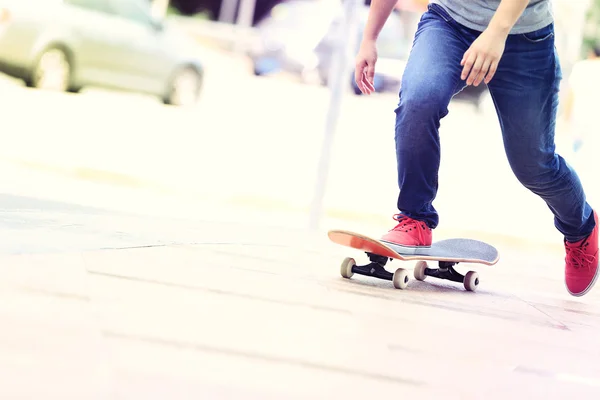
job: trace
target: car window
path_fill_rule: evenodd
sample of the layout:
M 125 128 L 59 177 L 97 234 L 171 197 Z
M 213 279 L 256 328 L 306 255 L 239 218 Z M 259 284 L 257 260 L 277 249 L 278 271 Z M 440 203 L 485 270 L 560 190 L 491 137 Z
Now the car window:
M 93 11 L 97 11 L 107 13 L 111 13 L 110 5 L 108 0 L 64 0 L 64 3 L 70 5 L 86 9 Z
M 142 0 L 112 0 L 112 6 L 114 13 L 120 17 L 143 24 L 148 25 L 153 22 L 150 6 L 150 2 Z

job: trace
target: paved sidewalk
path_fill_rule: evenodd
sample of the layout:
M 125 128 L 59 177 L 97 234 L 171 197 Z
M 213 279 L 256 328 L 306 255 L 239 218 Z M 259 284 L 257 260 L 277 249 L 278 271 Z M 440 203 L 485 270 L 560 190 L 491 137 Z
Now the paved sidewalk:
M 339 264 L 345 255 L 363 259 L 359 253 L 331 244 L 323 233 L 313 234 L 297 230 L 275 229 L 238 224 L 196 224 L 194 229 L 180 229 L 180 244 L 158 244 L 147 237 L 119 248 L 2 256 L 0 260 L 0 370 L 2 399 L 287 399 L 380 398 L 396 396 L 412 399 L 566 399 L 568 395 L 589 400 L 600 396 L 599 289 L 580 300 L 567 296 L 562 284 L 562 257 L 551 253 L 527 254 L 501 245 L 501 261 L 497 266 L 480 268 L 481 285 L 478 293 L 466 293 L 459 284 L 412 280 L 407 291 L 394 290 L 389 282 L 360 277 L 345 281 L 339 274 Z

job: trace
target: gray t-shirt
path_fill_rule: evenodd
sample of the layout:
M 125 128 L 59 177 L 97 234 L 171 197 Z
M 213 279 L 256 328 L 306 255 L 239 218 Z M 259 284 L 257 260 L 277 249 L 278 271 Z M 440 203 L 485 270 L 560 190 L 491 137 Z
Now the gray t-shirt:
M 482 31 L 486 29 L 502 0 L 430 0 L 430 3 L 435 3 L 443 7 L 455 21 L 467 27 L 478 31 Z M 542 28 L 548 25 L 554 21 L 552 13 L 551 0 L 531 0 L 526 9 L 516 23 L 510 33 L 513 34 L 528 33 Z

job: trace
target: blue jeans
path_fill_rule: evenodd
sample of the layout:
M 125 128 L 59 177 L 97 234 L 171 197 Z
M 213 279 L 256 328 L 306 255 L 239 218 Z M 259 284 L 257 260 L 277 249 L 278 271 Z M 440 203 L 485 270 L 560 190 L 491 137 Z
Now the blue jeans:
M 554 135 L 558 101 L 559 85 L 562 75 L 554 44 L 554 27 L 552 24 L 537 31 L 525 34 L 509 35 L 497 72 L 488 86 L 500 122 L 505 150 L 510 166 L 516 177 L 525 187 L 542 198 L 555 216 L 555 227 L 570 241 L 577 241 L 589 235 L 595 226 L 592 208 L 588 204 L 579 178 L 561 156 L 555 153 Z M 465 87 L 465 82 L 460 79 L 462 69 L 460 62 L 464 54 L 480 33 L 455 22 L 442 7 L 433 3 L 423 15 L 419 23 L 411 53 L 403 76 L 396 113 L 395 135 L 399 186 L 398 208 L 402 214 L 424 222 L 432 229 L 438 225 L 438 215 L 432 204 L 438 189 L 438 172 L 440 164 L 440 144 L 439 133 L 440 119 L 447 115 L 451 98 Z

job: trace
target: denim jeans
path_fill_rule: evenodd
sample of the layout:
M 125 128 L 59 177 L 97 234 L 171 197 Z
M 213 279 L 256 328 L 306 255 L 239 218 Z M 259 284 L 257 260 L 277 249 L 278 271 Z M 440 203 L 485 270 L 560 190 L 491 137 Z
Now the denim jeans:
M 495 75 L 488 85 L 499 119 L 505 150 L 510 166 L 516 177 L 525 187 L 542 198 L 555 216 L 555 227 L 570 241 L 577 241 L 589 235 L 595 226 L 592 208 L 588 204 L 579 178 L 561 156 L 555 153 L 554 135 L 558 101 L 559 85 L 562 75 L 554 44 L 554 26 L 553 24 L 534 32 L 508 36 L 504 52 Z M 396 113 L 395 136 L 399 187 L 398 208 L 402 214 L 423 221 L 432 229 L 439 223 L 438 215 L 432 204 L 438 189 L 438 173 L 440 165 L 440 142 L 439 135 L 440 119 L 447 115 L 451 98 L 465 87 L 466 83 L 460 79 L 462 68 L 460 64 L 463 55 L 480 33 L 455 22 L 441 6 L 432 3 L 420 20 L 410 55 L 403 76 Z

